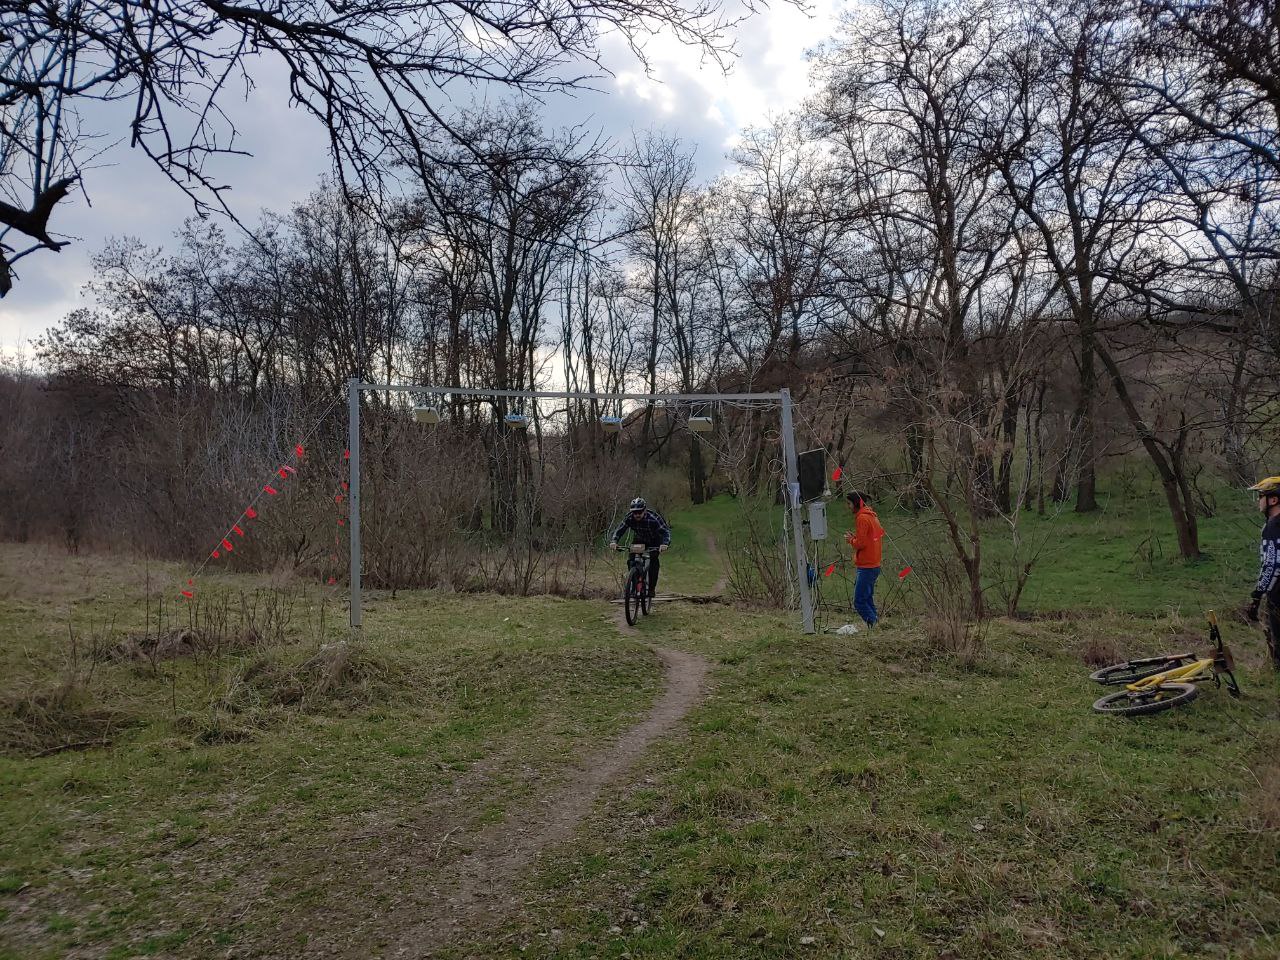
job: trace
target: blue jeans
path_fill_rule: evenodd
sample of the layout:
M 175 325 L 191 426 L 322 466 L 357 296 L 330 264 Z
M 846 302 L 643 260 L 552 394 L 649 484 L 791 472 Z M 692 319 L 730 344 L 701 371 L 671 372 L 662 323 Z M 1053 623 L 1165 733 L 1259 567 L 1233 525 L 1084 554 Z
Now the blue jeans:
M 873 594 L 875 583 L 880 573 L 880 568 L 858 568 L 856 578 L 853 604 L 856 611 L 869 626 L 874 626 L 878 620 L 878 614 L 875 606 Z

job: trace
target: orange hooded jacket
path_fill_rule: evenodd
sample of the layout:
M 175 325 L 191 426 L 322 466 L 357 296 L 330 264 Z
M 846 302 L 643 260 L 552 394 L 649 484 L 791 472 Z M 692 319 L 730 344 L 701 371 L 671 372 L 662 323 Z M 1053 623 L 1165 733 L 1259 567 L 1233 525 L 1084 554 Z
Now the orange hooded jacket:
M 876 568 L 881 567 L 883 528 L 874 512 L 865 502 L 855 514 L 855 532 L 851 535 L 846 533 L 846 540 L 853 549 L 855 564 L 857 568 Z

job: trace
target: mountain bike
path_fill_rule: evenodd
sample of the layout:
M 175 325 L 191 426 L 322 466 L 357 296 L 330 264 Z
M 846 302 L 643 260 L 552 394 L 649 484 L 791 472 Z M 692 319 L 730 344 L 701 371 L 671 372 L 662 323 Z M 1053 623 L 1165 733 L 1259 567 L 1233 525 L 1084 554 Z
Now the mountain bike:
M 1143 715 L 1155 713 L 1192 702 L 1199 693 L 1196 683 L 1211 679 L 1219 687 L 1225 684 L 1230 695 L 1237 698 L 1242 694 L 1234 675 L 1234 662 L 1231 652 L 1223 643 L 1216 614 L 1211 610 L 1207 616 L 1210 627 L 1209 638 L 1212 648 L 1208 656 L 1197 657 L 1189 653 L 1178 653 L 1132 660 L 1102 668 L 1090 675 L 1092 680 L 1104 685 L 1123 685 L 1123 689 L 1100 698 L 1092 705 L 1095 712 L 1120 715 Z
M 649 569 L 650 549 L 644 544 L 631 544 L 628 550 L 628 568 L 624 579 L 623 602 L 626 621 L 629 625 L 635 625 L 640 615 L 650 613 L 651 598 L 649 590 Z

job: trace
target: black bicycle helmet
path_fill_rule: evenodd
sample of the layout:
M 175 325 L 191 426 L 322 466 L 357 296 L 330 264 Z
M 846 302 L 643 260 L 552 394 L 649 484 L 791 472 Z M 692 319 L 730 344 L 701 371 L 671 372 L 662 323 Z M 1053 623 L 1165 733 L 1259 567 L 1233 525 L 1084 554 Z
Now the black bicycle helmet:
M 647 504 L 643 497 L 636 497 L 630 502 L 629 509 L 631 511 L 641 511 L 647 509 Z

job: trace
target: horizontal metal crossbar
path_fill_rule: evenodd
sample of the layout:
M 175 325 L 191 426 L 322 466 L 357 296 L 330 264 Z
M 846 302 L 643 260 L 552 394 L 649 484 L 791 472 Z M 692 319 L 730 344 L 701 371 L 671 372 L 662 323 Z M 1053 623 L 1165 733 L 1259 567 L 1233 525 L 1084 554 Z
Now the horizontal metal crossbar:
M 559 391 L 531 391 L 476 389 L 402 384 L 379 384 L 362 382 L 357 385 L 360 391 L 406 392 L 414 393 L 480 397 L 501 397 L 543 399 L 581 399 L 614 400 L 702 402 L 726 401 L 768 401 L 781 402 L 782 393 L 723 393 L 701 394 L 651 394 Z

